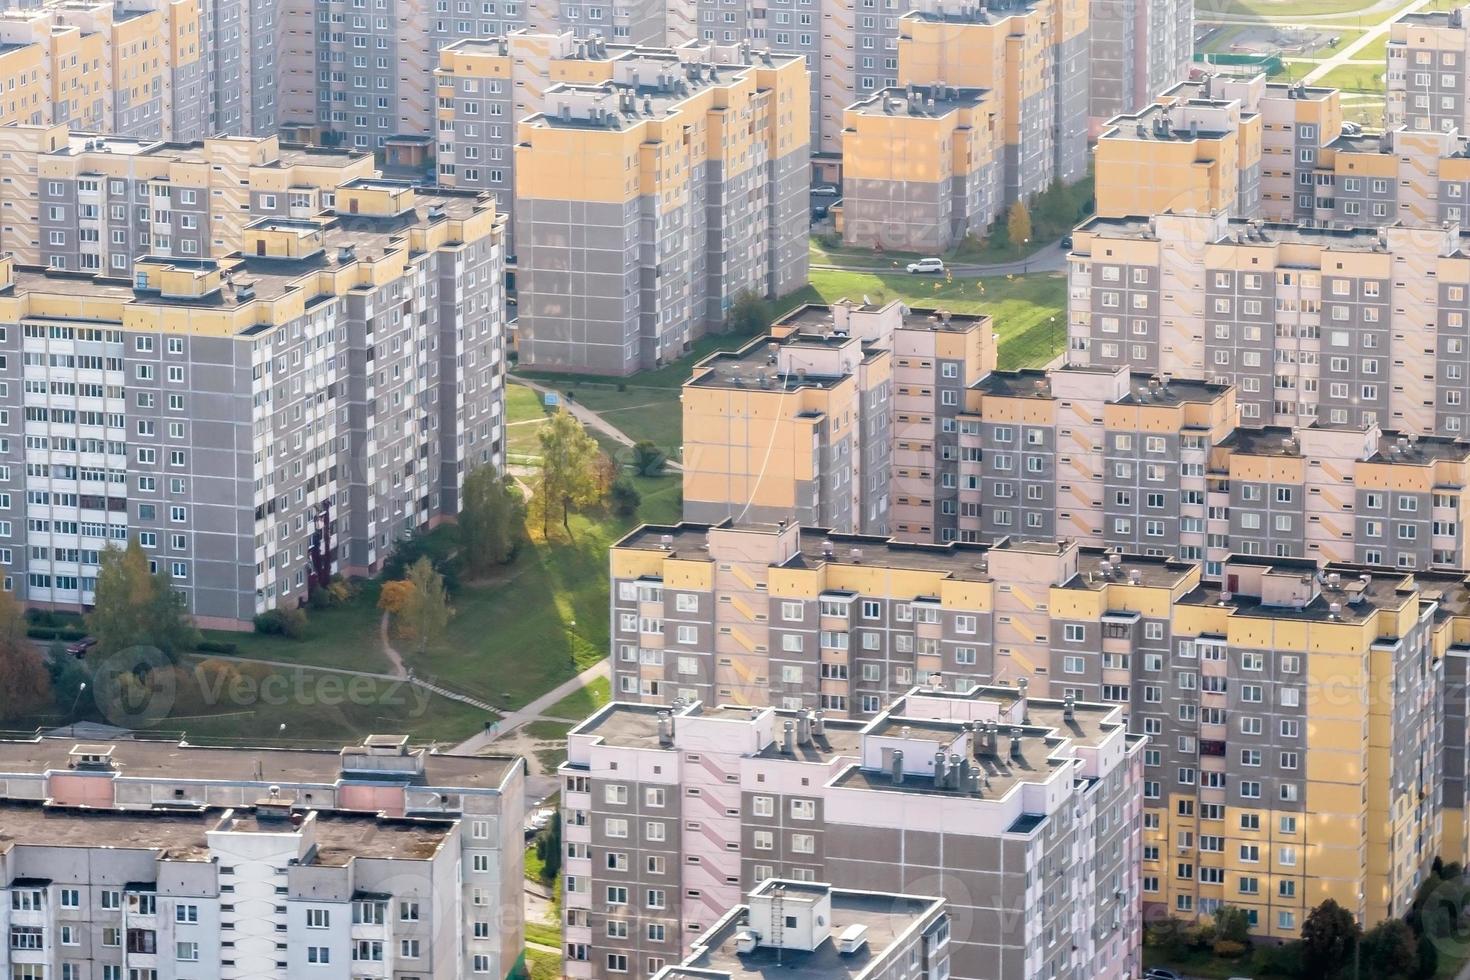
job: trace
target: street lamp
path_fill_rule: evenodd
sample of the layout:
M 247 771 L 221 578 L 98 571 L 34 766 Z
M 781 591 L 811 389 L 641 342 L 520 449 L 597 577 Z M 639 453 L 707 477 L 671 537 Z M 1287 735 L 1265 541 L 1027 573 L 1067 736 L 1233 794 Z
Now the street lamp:
M 1029 237 L 1023 238 L 1023 275 L 1025 275 L 1029 268 Z

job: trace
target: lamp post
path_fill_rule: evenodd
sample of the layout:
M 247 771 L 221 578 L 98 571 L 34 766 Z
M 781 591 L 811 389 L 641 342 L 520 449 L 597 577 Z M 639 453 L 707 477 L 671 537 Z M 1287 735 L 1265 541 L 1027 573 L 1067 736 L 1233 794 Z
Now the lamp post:
M 1029 267 L 1029 237 L 1023 239 L 1023 275 L 1027 274 Z

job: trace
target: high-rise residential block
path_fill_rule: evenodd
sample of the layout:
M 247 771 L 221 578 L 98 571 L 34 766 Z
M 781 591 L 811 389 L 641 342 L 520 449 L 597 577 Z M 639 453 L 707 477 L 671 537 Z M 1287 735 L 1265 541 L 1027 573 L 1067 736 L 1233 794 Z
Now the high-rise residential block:
M 519 317 L 517 347 L 522 364 L 623 376 L 679 358 L 709 328 L 721 323 L 742 293 L 776 298 L 806 284 L 809 168 L 805 68 L 798 59 L 737 48 L 689 46 L 671 50 L 631 50 L 611 61 L 611 78 L 553 86 L 543 94 L 544 110 L 519 121 L 515 163 Z
M 0 77 L 7 79 L 7 89 L 0 97 L 0 125 L 64 125 L 76 129 L 153 139 L 196 140 L 213 134 L 207 61 L 206 15 L 198 0 L 131 0 L 121 4 L 72 0 L 0 13 Z
M 1190 75 L 1194 51 L 1194 4 L 1185 0 L 1090 0 L 1089 9 L 1090 51 L 1089 115 L 1095 130 L 1114 116 L 1140 110 L 1161 93 Z
M 0 557 L 7 587 L 29 603 L 74 606 L 91 601 L 101 549 L 137 539 L 158 569 L 168 571 L 201 625 L 246 625 L 258 612 L 299 598 L 327 575 L 372 573 L 401 535 L 457 513 L 459 487 L 472 465 L 502 462 L 503 247 L 492 201 L 470 192 L 419 192 L 408 184 L 363 177 L 335 189 L 335 210 L 310 218 L 261 217 L 244 228 L 237 251 L 220 259 L 145 257 L 135 261 L 131 281 L 17 266 L 10 258 L 0 262 L 0 334 L 7 356 L 10 400 L 0 412 L 0 451 L 6 465 L 0 493 Z
M 0 150 L 15 164 L 10 182 L 0 186 L 0 245 L 21 265 L 129 278 L 136 258 L 151 255 L 196 259 L 223 256 L 238 249 L 244 226 L 261 217 L 310 218 L 333 206 L 335 188 L 376 173 L 372 154 L 281 144 L 276 137 L 217 137 L 189 144 L 69 133 L 64 126 L 17 126 L 0 128 Z
M 1464 574 L 1268 555 L 1227 555 L 1211 583 L 1201 562 L 1058 542 L 1005 539 L 992 545 L 915 545 L 787 527 L 681 526 L 643 529 L 613 549 L 614 675 L 618 698 L 661 704 L 722 703 L 739 712 L 822 710 L 828 734 L 849 730 L 836 717 L 864 718 L 862 758 L 887 726 L 884 706 L 911 682 L 953 699 L 977 684 L 1002 684 L 1011 694 L 1117 705 L 1149 743 L 1143 753 L 1142 900 L 1150 912 L 1208 916 L 1223 903 L 1246 909 L 1255 931 L 1278 938 L 1297 937 L 1306 913 L 1330 896 L 1370 924 L 1404 914 L 1436 855 L 1457 860 L 1465 849 L 1465 708 L 1440 673 L 1463 624 Z M 843 811 L 825 810 L 829 834 L 834 815 L 873 812 L 873 804 L 844 800 Z M 1263 489 L 1264 474 L 1231 475 L 1242 489 Z M 1399 493 L 1365 489 L 1390 514 Z M 680 786 L 696 784 L 685 768 L 665 770 Z M 612 767 L 592 759 L 589 768 L 610 778 Z M 1442 778 L 1450 791 L 1444 803 L 1435 791 Z M 820 774 L 809 785 L 842 785 Z M 1359 472 L 1371 484 L 1375 462 Z M 675 753 L 701 750 L 675 742 Z
M 776 972 L 796 960 L 810 980 L 846 980 L 866 976 L 910 976 L 920 980 L 940 980 L 951 975 L 950 944 L 954 935 L 945 900 L 879 891 L 856 891 L 808 881 L 768 879 L 749 891 L 742 905 L 736 905 L 695 941 L 681 963 L 665 967 L 655 975 L 661 980 L 705 978 L 727 980 L 752 973 Z M 623 965 L 623 960 L 613 958 L 611 966 Z
M 964 388 L 994 367 L 996 347 L 990 317 L 909 308 L 895 300 L 880 307 L 843 300 L 829 307 L 803 306 L 776 320 L 768 337 L 754 340 L 738 351 L 714 354 L 697 365 L 682 394 L 685 440 L 683 458 L 684 515 L 691 520 L 785 521 L 879 534 L 891 527 L 902 536 L 928 540 L 951 515 L 955 488 L 944 483 L 939 459 L 952 457 L 956 416 L 964 402 Z
M 1465 382 L 1466 278 L 1458 226 L 1329 229 L 1233 220 L 1224 215 L 1161 215 L 1151 218 L 1094 218 L 1078 228 L 1071 257 L 1069 300 L 1070 361 L 1078 363 L 1233 384 L 1245 423 L 1360 428 L 1375 425 L 1402 433 L 1458 438 L 1466 430 Z
M 1391 25 L 1387 48 L 1385 125 L 1390 128 L 1405 126 L 1413 130 L 1470 132 L 1470 121 L 1467 117 L 1467 87 L 1470 81 L 1470 35 L 1465 20 L 1465 9 L 1461 7 L 1445 11 L 1416 11 L 1403 14 Z
M 1088 116 L 1088 7 L 1082 0 L 1037 0 L 1012 7 L 988 8 L 960 0 L 923 0 L 899 19 L 898 84 L 924 86 L 937 84 L 984 90 L 997 142 L 994 158 L 1000 163 L 1002 202 L 1027 199 L 1057 181 L 1071 182 L 1083 177 L 1087 167 Z
M 0 850 L 0 923 L 14 937 L 0 955 L 7 976 L 182 976 L 236 978 L 350 971 L 354 976 L 505 977 L 521 955 L 524 765 L 520 758 L 459 756 L 409 748 L 402 737 L 371 736 L 361 745 L 334 751 L 210 748 L 141 739 L 94 745 L 55 737 L 0 742 L 5 841 Z
M 646 976 L 681 957 L 692 942 L 694 964 L 711 962 L 705 935 L 726 936 L 725 916 L 742 904 L 742 894 L 770 878 L 829 883 L 833 888 L 946 894 L 951 921 L 948 955 L 954 978 L 1136 976 L 1142 922 L 1137 902 L 1143 738 L 1126 733 L 1119 706 L 1027 697 L 1025 690 L 981 687 L 954 693 L 914 690 L 865 724 L 824 719 L 820 713 L 693 703 L 672 709 L 614 702 L 572 730 L 563 766 L 563 838 L 566 843 L 565 973 L 572 977 Z
M 1254 216 L 1260 208 L 1261 120 L 1259 113 L 1245 110 L 1239 99 L 1210 99 L 1191 90 L 1200 86 L 1180 86 L 1190 90 L 1187 97 L 1170 94 L 1136 112 L 1111 117 L 1098 138 L 1095 150 L 1096 213 L 1101 216 L 1150 215 L 1164 211 L 1209 213 L 1223 211 L 1235 216 Z
M 937 85 L 924 88 L 886 89 L 849 107 L 845 112 L 842 201 L 839 207 L 845 244 L 924 253 L 949 251 L 968 237 L 985 235 L 1000 209 L 1000 179 L 999 146 L 986 91 Z

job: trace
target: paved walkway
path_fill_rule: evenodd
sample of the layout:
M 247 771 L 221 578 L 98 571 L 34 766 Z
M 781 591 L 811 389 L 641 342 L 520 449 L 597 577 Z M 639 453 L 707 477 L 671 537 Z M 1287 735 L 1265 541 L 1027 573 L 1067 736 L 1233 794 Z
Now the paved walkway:
M 602 658 L 594 665 L 576 676 L 537 698 L 520 709 L 504 715 L 496 725 L 494 731 L 482 731 L 456 746 L 453 750 L 456 754 L 475 754 L 488 747 L 497 739 L 506 736 L 528 723 L 545 718 L 544 711 L 567 697 L 587 686 L 594 680 L 611 676 L 608 659 Z
M 958 276 L 971 277 L 989 277 L 1006 275 L 1065 271 L 1067 250 L 1061 248 L 1055 243 L 1049 243 L 1025 259 L 997 264 L 946 263 L 946 270 Z M 871 264 L 825 264 L 813 262 L 809 268 L 816 270 L 892 275 L 898 273 L 906 274 L 905 269 L 908 260 L 898 260 L 896 267 L 893 260 L 880 265 L 881 259 L 875 256 Z M 916 279 L 925 278 L 915 275 Z
M 524 386 L 542 395 L 555 394 L 560 400 L 560 404 L 585 426 L 602 434 L 623 446 L 630 447 L 635 446 L 635 440 L 594 411 L 573 400 L 569 399 L 555 389 L 540 382 L 512 374 L 507 382 Z M 682 470 L 680 465 L 676 460 L 666 458 L 664 464 L 666 469 L 676 472 Z
M 1322 62 L 1302 79 L 1307 84 L 1313 84 L 1335 69 L 1349 62 L 1360 51 L 1380 38 L 1389 33 L 1393 21 L 1406 14 L 1415 12 L 1429 4 L 1430 0 L 1416 0 L 1386 20 L 1370 28 L 1358 38 L 1345 46 L 1333 56 Z M 1378 5 L 1369 10 L 1376 10 Z

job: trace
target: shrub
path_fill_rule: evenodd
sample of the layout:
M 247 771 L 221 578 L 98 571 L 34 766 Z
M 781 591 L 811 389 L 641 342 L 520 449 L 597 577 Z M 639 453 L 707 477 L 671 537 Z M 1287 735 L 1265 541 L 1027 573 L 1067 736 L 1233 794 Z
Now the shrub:
M 56 639 L 59 631 L 52 627 L 35 626 L 27 628 L 26 633 L 28 638 L 41 640 L 51 640 Z
M 1212 948 L 1215 956 L 1227 959 L 1235 959 L 1244 955 L 1249 949 L 1248 944 L 1226 939 L 1220 939 L 1215 941 Z
M 641 495 L 629 478 L 623 476 L 614 481 L 610 489 L 610 497 L 613 510 L 618 516 L 627 517 L 635 515 L 641 502 Z
M 196 651 L 202 653 L 210 653 L 230 655 L 236 653 L 238 649 L 237 644 L 230 642 L 203 640 L 196 645 Z
M 278 635 L 293 639 L 299 639 L 305 631 L 307 621 L 305 613 L 298 608 L 278 608 L 257 615 L 254 620 L 254 627 L 257 633 L 265 635 Z

